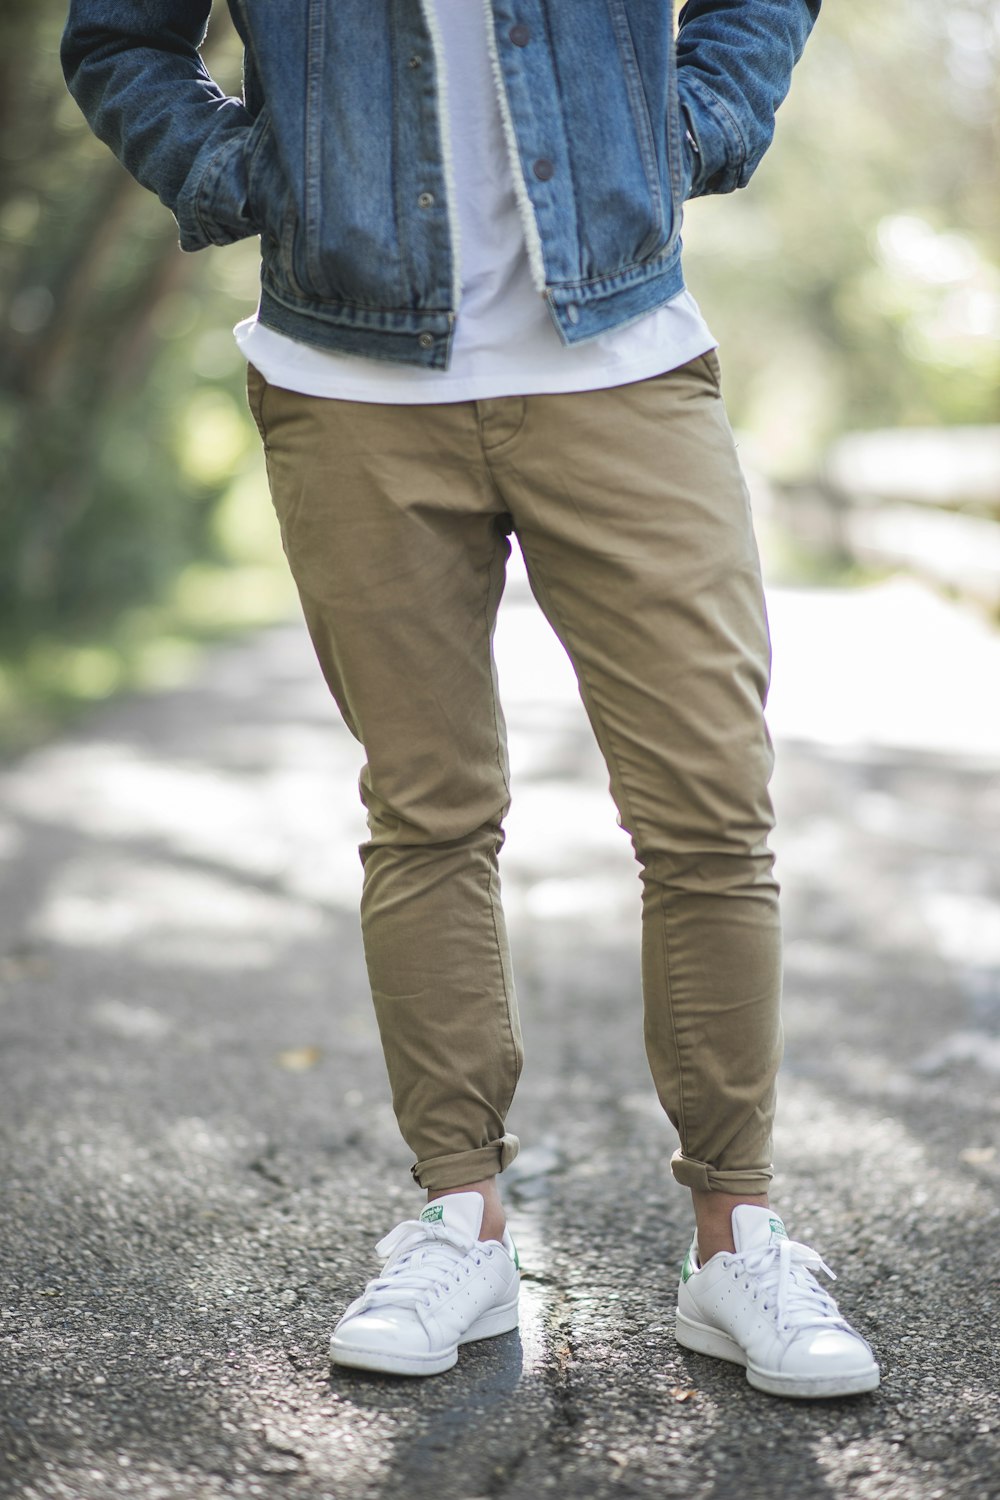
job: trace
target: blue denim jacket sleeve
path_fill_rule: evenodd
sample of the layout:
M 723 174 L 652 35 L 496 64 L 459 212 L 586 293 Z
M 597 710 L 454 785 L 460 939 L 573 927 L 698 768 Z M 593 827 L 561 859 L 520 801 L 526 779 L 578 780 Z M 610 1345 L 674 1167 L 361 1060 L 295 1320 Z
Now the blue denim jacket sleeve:
M 206 32 L 212 0 L 142 0 L 126 5 L 110 0 L 71 0 L 60 55 L 69 88 L 95 133 L 105 141 L 137 180 L 157 193 L 178 219 L 181 246 L 187 251 L 230 242 L 256 233 L 247 205 L 247 142 L 252 119 L 240 100 L 226 96 L 207 72 L 198 51 Z
M 773 138 L 775 112 L 789 89 L 792 71 L 817 17 L 822 0 L 687 0 L 678 17 L 677 50 L 679 100 L 691 143 L 689 197 L 730 192 L 746 185 Z

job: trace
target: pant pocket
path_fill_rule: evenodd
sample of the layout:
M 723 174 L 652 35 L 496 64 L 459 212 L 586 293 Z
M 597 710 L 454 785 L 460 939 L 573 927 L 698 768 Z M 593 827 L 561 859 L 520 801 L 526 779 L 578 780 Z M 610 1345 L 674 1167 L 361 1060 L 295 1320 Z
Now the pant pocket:
M 252 363 L 248 363 L 247 368 L 246 385 L 248 405 L 264 447 L 267 448 L 267 436 L 263 416 L 263 401 L 267 388 L 267 381 Z

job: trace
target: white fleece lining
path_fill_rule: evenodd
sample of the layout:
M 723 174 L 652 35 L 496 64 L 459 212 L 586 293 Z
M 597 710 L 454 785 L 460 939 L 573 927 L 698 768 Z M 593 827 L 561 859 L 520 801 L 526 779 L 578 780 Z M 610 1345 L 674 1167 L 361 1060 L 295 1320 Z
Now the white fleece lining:
M 453 313 L 457 314 L 461 297 L 461 237 L 451 140 L 448 77 L 445 51 L 433 0 L 421 0 L 421 7 L 431 40 L 438 88 L 439 120 L 439 131 L 445 178 L 452 259 L 452 289 Z
M 498 52 L 491 0 L 483 0 L 486 17 L 487 33 L 491 62 L 500 108 L 504 133 L 509 153 L 516 198 L 520 212 L 532 278 L 536 289 L 543 294 L 547 291 L 542 245 L 532 202 L 526 188 L 522 171 L 518 146 Z

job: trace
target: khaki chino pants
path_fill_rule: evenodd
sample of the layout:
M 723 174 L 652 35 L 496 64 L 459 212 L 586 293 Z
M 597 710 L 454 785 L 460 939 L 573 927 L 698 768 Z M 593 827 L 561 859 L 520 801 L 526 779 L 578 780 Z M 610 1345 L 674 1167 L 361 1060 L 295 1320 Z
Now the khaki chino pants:
M 687 1186 L 745 1194 L 767 1191 L 775 1078 L 780 1055 L 780 931 L 770 850 L 772 753 L 763 715 L 769 672 L 769 646 L 759 566 L 746 493 L 721 395 L 717 357 L 711 352 L 661 376 L 611 389 L 429 405 L 393 406 L 315 398 L 272 386 L 251 366 L 248 385 L 284 546 L 326 682 L 368 759 L 360 783 L 371 835 L 363 846 L 362 932 L 398 1126 L 416 1157 L 413 1176 L 432 1191 L 459 1186 L 502 1171 L 518 1149 L 504 1125 L 520 1070 L 522 1050 L 497 868 L 509 795 L 507 755 L 491 645 L 512 529 L 518 536 L 535 596 L 571 659 L 643 880 L 644 1042 L 658 1095 L 681 1140 L 673 1175 Z

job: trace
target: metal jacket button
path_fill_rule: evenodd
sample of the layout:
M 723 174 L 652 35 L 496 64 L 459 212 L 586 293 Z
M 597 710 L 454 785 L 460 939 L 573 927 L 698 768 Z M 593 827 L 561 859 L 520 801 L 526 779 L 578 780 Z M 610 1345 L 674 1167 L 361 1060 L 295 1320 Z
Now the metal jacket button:
M 423 209 L 427 209 L 434 205 L 434 195 L 428 191 L 422 191 L 418 197 L 418 204 Z
M 422 332 L 418 338 L 418 343 L 421 348 L 426 350 L 432 348 L 434 344 L 434 336 L 428 332 Z
M 509 38 L 512 43 L 519 47 L 523 47 L 527 45 L 530 39 L 530 30 L 528 26 L 519 22 L 511 28 L 509 32 Z
M 551 160 L 544 158 L 537 159 L 533 166 L 534 175 L 541 181 L 548 181 L 554 176 L 555 168 Z

